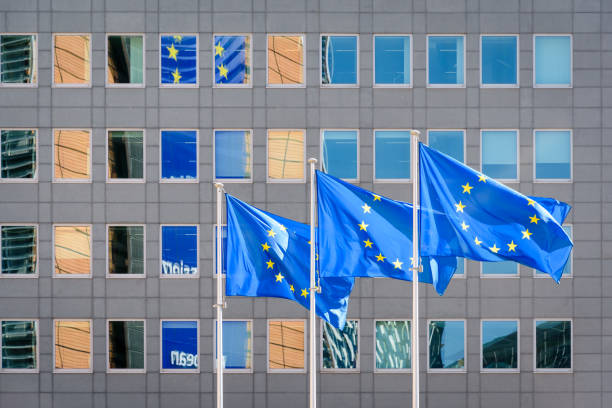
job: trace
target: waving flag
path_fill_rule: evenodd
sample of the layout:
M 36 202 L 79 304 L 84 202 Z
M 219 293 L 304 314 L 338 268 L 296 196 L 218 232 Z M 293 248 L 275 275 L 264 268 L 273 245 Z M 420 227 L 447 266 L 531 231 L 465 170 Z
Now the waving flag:
M 160 44 L 161 72 L 161 85 L 167 85 L 197 84 L 197 37 L 193 35 L 176 35 L 162 35 Z
M 231 36 L 225 35 L 214 35 L 214 62 L 215 84 L 220 85 L 232 84 L 237 85 L 244 85 L 249 83 L 250 71 L 250 64 L 249 60 L 250 52 L 250 37 L 245 35 L 235 35 Z

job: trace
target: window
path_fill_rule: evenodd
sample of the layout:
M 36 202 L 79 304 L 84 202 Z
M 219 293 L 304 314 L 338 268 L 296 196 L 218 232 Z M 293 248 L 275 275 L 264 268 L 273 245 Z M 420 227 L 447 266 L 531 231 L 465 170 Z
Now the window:
M 37 82 L 37 36 L 34 34 L 2 34 L 0 37 L 0 67 L 1 85 L 6 86 L 36 86 Z
M 2 352 L 2 362 L 1 371 L 12 372 L 38 372 L 38 366 L 39 351 L 38 344 L 38 321 L 34 320 L 17 320 L 9 319 L 1 321 L 2 329 L 2 340 L 1 344 Z
M 572 322 L 569 320 L 535 320 L 535 371 L 550 371 L 561 370 L 570 371 L 572 368 Z
M 107 272 L 109 276 L 118 277 L 144 277 L 145 273 L 144 264 L 145 260 L 144 231 L 144 226 L 132 225 L 134 226 L 122 225 L 109 225 L 107 231 L 108 253 L 108 267 Z
M 564 268 L 562 274 L 562 278 L 571 278 L 573 275 L 572 267 L 573 251 L 572 251 Z M 563 225 L 562 228 L 568 235 L 573 240 L 573 225 Z M 535 277 L 549 277 L 550 275 L 541 271 L 535 270 Z
M 465 371 L 465 321 L 459 320 L 443 320 L 441 321 L 429 321 L 429 345 L 428 362 L 430 370 L 461 371 Z
M 481 323 L 481 369 L 484 371 L 518 371 L 519 357 L 518 324 L 518 320 L 483 320 Z
M 90 320 L 54 320 L 54 372 L 92 372 L 92 343 L 93 339 Z
M 2 129 L 0 132 L 0 170 L 1 176 L 0 180 L 9 181 L 37 181 L 37 131 L 32 129 Z
M 375 323 L 375 359 L 376 363 L 375 370 L 380 371 L 409 370 L 411 366 L 411 331 L 410 322 L 406 320 L 386 320 L 388 321 L 377 320 Z
M 268 130 L 268 138 L 267 142 L 268 156 L 268 160 L 267 169 L 269 182 L 304 182 L 305 178 L 305 139 L 303 130 Z
M 374 130 L 375 172 L 375 179 L 379 181 L 402 181 L 410 179 L 411 138 L 410 131 L 392 130 Z
M 519 277 L 518 266 L 517 262 L 511 261 L 501 261 L 499 262 L 481 262 L 482 268 L 481 272 L 483 277 Z
M 268 320 L 268 369 L 272 372 L 305 372 L 306 362 L 305 343 L 306 345 L 305 330 L 305 320 Z
M 108 133 L 107 145 L 108 181 L 117 182 L 144 182 L 144 131 L 138 130 L 109 130 Z
M 91 132 L 88 130 L 66 129 L 54 129 L 54 144 L 53 148 L 54 160 L 54 169 L 53 180 L 64 182 L 91 182 Z
M 239 181 L 252 181 L 252 134 L 250 130 L 214 130 L 214 156 L 215 179 L 224 182 Z
M 569 181 L 572 177 L 572 139 L 570 130 L 537 130 L 534 132 L 535 138 L 535 180 L 560 181 Z
M 92 245 L 91 226 L 87 225 L 55 225 L 54 230 L 54 276 L 59 277 L 91 277 L 91 255 Z
M 198 275 L 198 225 L 161 225 L 161 277 L 194 277 Z
M 108 326 L 107 349 L 108 354 L 107 363 L 107 372 L 119 371 L 124 372 L 145 372 L 146 343 L 145 340 L 145 320 L 108 320 Z
M 162 34 L 160 37 L 160 82 L 161 86 L 171 86 L 180 87 L 185 86 L 190 87 L 197 86 L 198 80 L 198 36 L 191 34 Z
M 144 50 L 143 46 L 144 40 L 144 35 L 113 35 L 107 35 L 107 86 L 133 86 L 140 87 L 144 86 Z
M 428 130 L 428 137 L 429 147 L 433 148 L 449 156 L 462 163 L 465 162 L 465 130 Z
M 465 272 L 466 260 L 467 259 L 458 257 L 457 260 L 457 267 L 455 271 L 455 276 L 460 275 L 457 277 L 464 278 L 465 276 Z
M 321 35 L 321 85 L 326 86 L 334 85 L 345 86 L 358 85 L 358 36 L 354 35 Z
M 223 356 L 225 369 L 229 372 L 252 372 L 252 367 L 253 340 L 252 333 L 252 321 L 248 320 L 223 320 Z M 215 324 L 215 349 L 214 353 L 216 366 L 216 321 Z
M 268 35 L 267 40 L 267 81 L 269 87 L 294 86 L 305 86 L 305 60 L 304 35 Z
M 196 182 L 198 179 L 198 130 L 161 130 L 161 182 Z
M 87 87 L 91 86 L 91 36 L 88 34 L 54 34 L 53 59 L 54 70 L 53 73 L 53 84 L 56 86 Z
M 38 244 L 37 233 L 37 227 L 32 225 L 0 225 L 1 233 L 1 251 L 0 255 L 2 276 L 7 277 L 34 277 L 38 274 L 37 263 L 37 248 Z
M 252 73 L 251 62 L 252 58 L 251 51 L 251 35 L 215 35 L 213 47 L 214 49 L 214 86 L 232 86 L 237 87 L 251 86 L 251 77 Z
M 221 249 L 222 267 L 222 274 L 224 275 L 226 272 L 226 267 L 225 250 L 224 250 L 227 246 L 227 225 L 222 225 L 221 229 L 222 251 Z M 214 269 L 213 274 L 216 278 L 217 272 L 217 267 L 216 258 L 217 254 L 216 250 L 217 238 L 217 227 L 215 224 L 213 231 L 213 251 Z
M 428 86 L 437 87 L 465 87 L 464 73 L 465 69 L 464 52 L 464 42 L 465 36 L 434 35 L 428 36 L 427 63 L 427 80 Z
M 572 37 L 569 35 L 534 35 L 534 87 L 572 87 Z
M 359 321 L 355 320 L 347 320 L 344 329 L 341 331 L 335 328 L 325 321 L 322 321 L 322 354 L 322 366 L 321 371 L 349 370 L 356 371 L 359 369 L 359 340 Z
M 358 130 L 322 130 L 322 171 L 336 177 L 348 180 L 358 180 L 359 176 L 358 139 Z
M 412 82 L 411 60 L 412 56 L 411 45 L 411 36 L 407 35 L 374 35 L 374 82 L 375 86 L 410 86 Z
M 498 130 L 494 131 L 481 131 L 481 172 L 492 178 L 502 180 L 518 180 L 518 132 L 514 130 Z
M 481 35 L 481 86 L 486 87 L 513 87 L 518 86 L 518 36 L 512 35 Z
M 161 372 L 199 372 L 199 326 L 197 320 L 161 320 Z

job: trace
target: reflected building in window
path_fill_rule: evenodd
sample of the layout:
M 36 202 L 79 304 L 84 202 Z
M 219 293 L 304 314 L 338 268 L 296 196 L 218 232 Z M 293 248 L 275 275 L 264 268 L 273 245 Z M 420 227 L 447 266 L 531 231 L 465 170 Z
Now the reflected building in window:
M 87 86 L 91 84 L 91 62 L 90 58 L 91 52 L 91 39 L 90 35 L 54 35 L 53 64 L 53 80 L 55 85 Z
M 86 372 L 92 369 L 92 353 L 91 346 L 92 342 L 91 321 L 85 320 L 56 320 L 55 323 L 54 366 L 55 370 L 59 370 L 82 371 Z
M 108 321 L 108 368 L 112 370 L 144 370 L 145 358 L 145 344 L 144 321 Z

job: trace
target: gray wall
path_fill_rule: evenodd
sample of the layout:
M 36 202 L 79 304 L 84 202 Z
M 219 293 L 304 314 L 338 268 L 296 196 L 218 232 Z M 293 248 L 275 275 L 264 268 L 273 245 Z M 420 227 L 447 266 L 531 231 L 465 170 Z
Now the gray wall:
M 212 129 L 243 126 L 254 130 L 254 183 L 227 186 L 227 191 L 250 203 L 300 221 L 307 221 L 307 184 L 266 184 L 266 128 L 307 128 L 308 156 L 318 157 L 320 128 L 360 128 L 361 186 L 398 199 L 410 200 L 409 185 L 372 183 L 372 128 L 466 128 L 468 164 L 479 168 L 479 128 L 520 128 L 520 183 L 511 185 L 526 194 L 554 196 L 575 206 L 568 222 L 574 223 L 574 277 L 557 285 L 550 279 L 534 279 L 532 269 L 520 268 L 520 279 L 480 279 L 478 263 L 468 262 L 466 279 L 456 279 L 442 298 L 429 287 L 422 287 L 421 356 L 425 363 L 427 318 L 467 318 L 467 373 L 422 375 L 423 400 L 430 407 L 606 407 L 612 399 L 612 173 L 612 21 L 612 0 L 267 0 L 173 1 L 1 0 L 0 5 L 0 32 L 39 32 L 39 86 L 34 89 L 0 89 L 0 127 L 37 127 L 39 131 L 39 182 L 31 184 L 0 184 L 0 222 L 34 222 L 40 225 L 40 277 L 36 279 L 0 279 L 0 318 L 40 318 L 40 374 L 0 374 L 0 407 L 181 407 L 214 405 L 213 330 L 212 226 L 215 208 L 212 179 Z M 319 375 L 322 406 L 388 407 L 409 405 L 410 374 L 373 374 L 373 318 L 410 318 L 410 283 L 380 279 L 358 281 L 351 300 L 348 317 L 361 319 L 360 373 Z M 226 375 L 226 407 L 307 407 L 307 375 L 266 374 L 266 318 L 306 318 L 306 312 L 288 300 L 228 299 L 227 318 L 254 318 L 254 373 Z M 211 89 L 211 37 L 214 32 L 253 32 L 254 82 L 253 89 Z M 53 32 L 93 32 L 93 87 L 89 89 L 51 89 L 51 36 Z M 199 32 L 200 89 L 158 89 L 158 32 Z M 307 89 L 265 89 L 265 34 L 281 32 L 307 33 Z M 146 89 L 108 89 L 104 87 L 105 32 L 146 32 Z M 200 223 L 201 277 L 197 280 L 159 280 L 159 223 Z M 372 89 L 372 33 L 414 33 L 414 89 Z M 105 279 L 105 223 L 147 223 L 147 279 Z M 105 318 L 147 318 L 147 374 L 105 374 Z M 159 374 L 159 318 L 201 318 L 201 374 Z M 146 127 L 146 184 L 117 185 L 105 184 L 105 129 L 112 127 Z M 532 89 L 532 37 L 532 33 L 574 33 L 574 87 L 570 89 Z M 92 318 L 94 323 L 94 374 L 52 374 L 52 318 Z M 93 128 L 93 183 L 74 185 L 52 183 L 52 130 L 55 126 Z M 426 33 L 467 33 L 466 89 L 425 89 L 425 37 Z M 53 223 L 93 223 L 93 279 L 52 279 L 51 240 Z M 318 65 L 319 33 L 360 33 L 360 89 L 320 89 Z M 159 184 L 159 128 L 198 128 L 200 132 L 200 183 L 195 185 Z M 520 33 L 520 89 L 479 89 L 479 33 Z M 479 370 L 480 318 L 520 318 L 521 374 L 481 374 Z M 573 374 L 533 374 L 533 319 L 539 317 L 573 318 Z M 533 128 L 573 128 L 574 183 L 532 183 Z

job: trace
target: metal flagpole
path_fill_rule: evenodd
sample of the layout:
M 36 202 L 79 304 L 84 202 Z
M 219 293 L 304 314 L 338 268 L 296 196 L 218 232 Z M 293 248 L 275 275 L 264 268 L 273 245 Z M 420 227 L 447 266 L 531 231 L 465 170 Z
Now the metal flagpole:
M 223 183 L 213 183 L 217 190 L 216 200 L 217 210 L 216 257 L 217 289 L 217 300 L 215 305 L 217 313 L 216 330 L 216 353 L 217 357 L 216 364 L 216 408 L 223 408 L 223 372 L 224 368 L 223 347 L 223 309 L 224 305 L 223 298 L 223 293 L 222 258 L 222 201 Z
M 316 336 L 315 295 L 318 289 L 316 286 L 315 246 L 315 166 L 318 160 L 314 158 L 310 158 L 308 162 L 310 166 L 310 179 L 311 183 L 310 194 L 310 283 L 309 342 L 309 364 L 310 368 L 309 387 L 309 408 L 316 408 L 316 400 L 317 396 L 316 391 Z
M 419 380 L 419 314 L 418 273 L 420 269 L 419 244 L 418 218 L 419 200 L 419 180 L 418 145 L 420 133 L 418 130 L 411 130 L 411 139 L 413 195 L 413 257 L 412 261 L 413 281 L 412 294 L 413 306 L 411 346 L 412 368 L 412 408 L 419 408 L 420 381 Z

